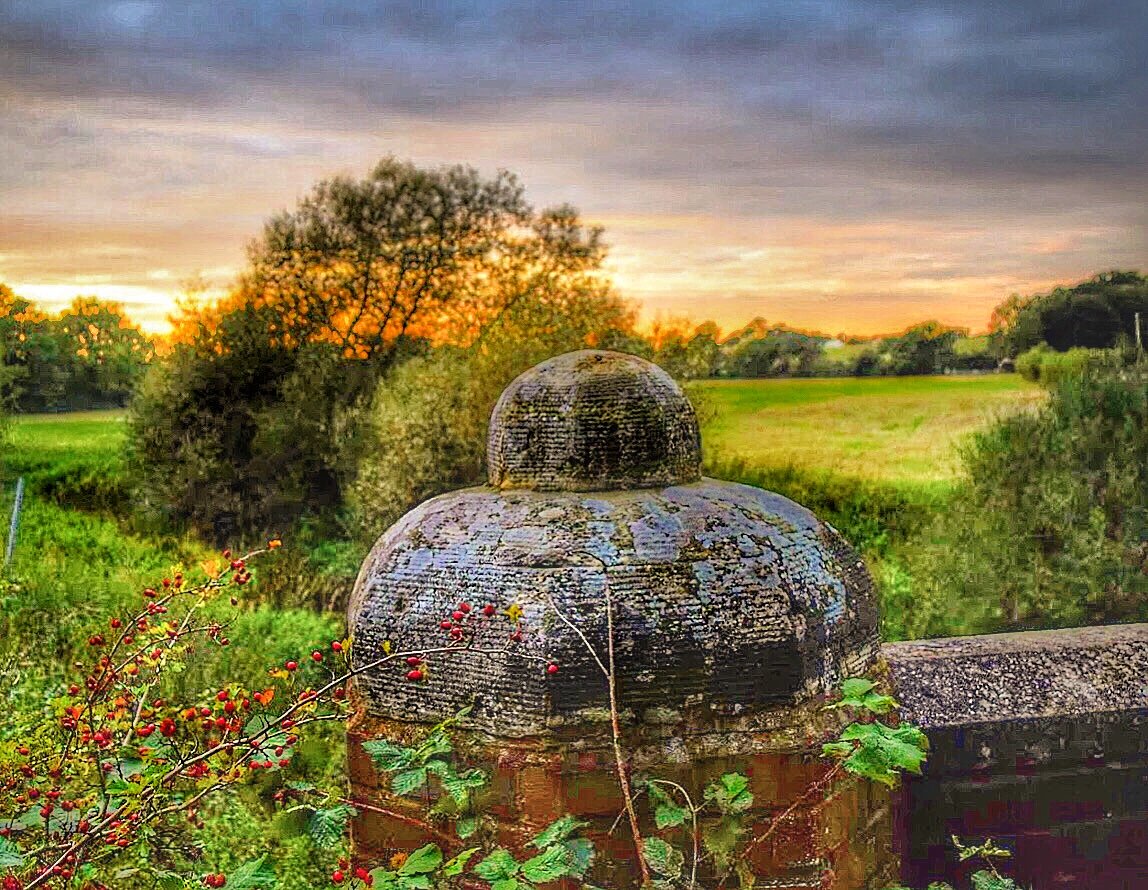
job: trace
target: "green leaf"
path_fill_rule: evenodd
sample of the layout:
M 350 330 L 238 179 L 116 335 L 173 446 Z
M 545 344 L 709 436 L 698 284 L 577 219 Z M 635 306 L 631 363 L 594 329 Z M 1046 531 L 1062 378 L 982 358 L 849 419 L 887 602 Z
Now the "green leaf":
M 732 862 L 734 853 L 741 837 L 745 830 L 737 816 L 726 816 L 716 823 L 706 826 L 702 834 L 703 846 L 720 868 L 727 868 Z
M 395 745 L 385 739 L 378 739 L 362 743 L 362 747 L 371 758 L 376 767 L 385 772 L 392 772 L 406 768 L 413 762 L 415 752 L 411 749 Z
M 490 882 L 514 877 L 520 871 L 520 865 L 505 848 L 497 848 L 485 858 L 473 869 L 476 875 Z
M 256 890 L 256 888 L 270 888 L 275 886 L 277 879 L 274 871 L 270 864 L 265 861 L 267 857 L 266 853 L 258 859 L 244 864 L 227 876 L 227 890 Z
M 569 851 L 572 859 L 571 874 L 580 877 L 587 871 L 593 862 L 595 855 L 593 842 L 586 838 L 571 838 L 564 841 L 562 845 Z
M 480 848 L 476 847 L 462 851 L 444 864 L 442 871 L 443 876 L 447 878 L 454 877 L 462 873 L 469 860 L 478 852 Z
M 307 827 L 307 833 L 315 844 L 320 847 L 329 848 L 337 845 L 345 833 L 348 822 L 358 812 L 352 807 L 345 804 L 338 804 L 328 809 L 316 809 L 310 818 Z
M 521 874 L 528 880 L 534 883 L 546 883 L 575 874 L 575 866 L 574 859 L 570 851 L 564 845 L 555 845 L 548 847 L 538 855 L 527 860 L 521 865 Z
M 400 875 L 430 874 L 443 862 L 443 853 L 436 844 L 428 844 L 412 852 L 397 872 Z
M 453 747 L 443 727 L 439 726 L 435 728 L 414 752 L 414 759 L 424 765 L 433 757 L 452 753 Z
M 723 814 L 736 814 L 744 812 L 752 806 L 754 798 L 748 787 L 749 783 L 746 776 L 736 773 L 730 773 L 722 776 L 718 782 L 712 783 L 704 790 L 704 799 L 714 803 Z
M 399 795 L 407 795 L 423 787 L 427 781 L 427 771 L 424 766 L 395 773 L 392 777 L 391 782 L 392 791 Z
M 897 702 L 890 696 L 874 692 L 875 684 L 870 680 L 863 678 L 852 678 L 844 681 L 842 685 L 842 698 L 838 701 L 827 705 L 825 709 L 846 708 L 853 708 L 857 710 L 879 714 L 887 713 L 897 706 Z
M 519 890 L 523 885 L 513 877 L 491 882 L 491 890 Z
M 927 739 L 921 729 L 908 724 L 893 728 L 879 722 L 865 724 L 854 723 L 845 728 L 840 735 L 841 741 L 856 743 L 853 750 L 842 762 L 844 767 L 851 772 L 892 787 L 896 782 L 900 772 L 907 771 L 919 774 L 923 763 L 927 756 Z
M 971 877 L 971 881 L 973 890 L 1020 890 L 1019 886 L 1012 879 L 994 874 L 989 871 L 980 871 L 975 873 Z
M 177 874 L 171 873 L 164 873 L 156 877 L 158 890 L 185 890 L 187 885 L 183 877 Z
M 471 791 L 485 785 L 487 780 L 485 775 L 481 770 L 473 769 L 458 775 L 451 767 L 448 771 L 438 772 L 443 787 L 459 806 L 463 807 L 469 802 Z M 427 764 L 427 770 L 438 771 L 431 768 L 438 764 L 444 761 L 433 760 Z
M 671 880 L 677 880 L 681 875 L 685 861 L 684 854 L 660 838 L 655 837 L 643 839 L 643 852 L 649 866 L 655 873 Z
M 479 826 L 479 817 L 473 814 L 469 814 L 461 817 L 455 821 L 455 828 L 459 838 L 465 840 L 474 834 L 477 830 Z
M 21 868 L 24 864 L 24 858 L 16 844 L 5 838 L 0 838 L 0 868 Z
M 565 815 L 552 823 L 533 839 L 529 845 L 541 850 L 564 840 L 577 830 L 586 827 L 589 823 L 582 821 L 571 815 Z
M 646 784 L 646 788 L 654 807 L 655 823 L 658 829 L 680 826 L 689 818 L 689 810 L 676 804 L 672 798 L 657 782 L 651 781 Z

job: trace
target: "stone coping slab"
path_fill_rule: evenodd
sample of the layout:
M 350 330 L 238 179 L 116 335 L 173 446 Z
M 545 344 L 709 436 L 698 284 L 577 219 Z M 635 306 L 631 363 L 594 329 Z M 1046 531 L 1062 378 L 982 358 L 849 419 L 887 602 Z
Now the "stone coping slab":
M 1045 718 L 1070 718 L 1088 714 L 1148 711 L 1148 624 L 1127 624 L 1055 630 L 1006 633 L 883 644 L 882 655 L 887 660 L 903 718 L 927 729 Z

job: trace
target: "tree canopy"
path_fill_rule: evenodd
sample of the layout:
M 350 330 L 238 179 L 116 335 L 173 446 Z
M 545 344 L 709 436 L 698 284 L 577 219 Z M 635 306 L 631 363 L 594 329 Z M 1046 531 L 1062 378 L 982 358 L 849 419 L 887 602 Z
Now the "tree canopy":
M 16 410 L 31 412 L 116 407 L 125 405 L 154 353 L 153 343 L 128 319 L 121 305 L 89 297 L 78 297 L 58 315 L 47 314 L 0 283 L 0 347 L 4 369 L 0 382 L 9 402 Z
M 320 182 L 294 209 L 273 216 L 249 249 L 249 266 L 232 294 L 217 304 L 187 308 L 175 321 L 173 352 L 144 385 L 133 416 L 134 446 L 157 503 L 219 538 L 286 525 L 304 513 L 339 505 L 346 482 L 354 476 L 363 409 L 374 397 L 378 383 L 396 363 L 438 344 L 477 349 L 510 316 L 518 327 L 555 324 L 573 314 L 594 316 L 601 331 L 628 318 L 599 272 L 605 253 L 600 231 L 582 224 L 575 210 L 565 206 L 536 212 L 526 201 L 518 179 L 505 171 L 487 179 L 468 166 L 424 169 L 388 157 L 361 180 L 339 177 Z

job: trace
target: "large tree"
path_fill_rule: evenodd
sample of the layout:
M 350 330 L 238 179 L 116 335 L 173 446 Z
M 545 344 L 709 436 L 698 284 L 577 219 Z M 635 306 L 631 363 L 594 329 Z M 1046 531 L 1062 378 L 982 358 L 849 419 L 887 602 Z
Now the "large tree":
M 613 301 L 598 272 L 605 253 L 599 230 L 584 226 L 569 206 L 537 212 L 526 203 L 520 183 L 506 172 L 487 178 L 468 167 L 425 169 L 387 158 L 362 180 L 338 177 L 319 183 L 294 210 L 273 216 L 249 250 L 249 266 L 231 296 L 214 306 L 186 310 L 175 322 L 173 353 L 147 381 L 134 413 L 134 442 L 156 503 L 218 538 L 282 527 L 305 512 L 336 506 L 354 469 L 363 411 L 383 377 L 397 361 L 439 345 L 474 348 L 505 316 L 562 315 L 590 301 Z

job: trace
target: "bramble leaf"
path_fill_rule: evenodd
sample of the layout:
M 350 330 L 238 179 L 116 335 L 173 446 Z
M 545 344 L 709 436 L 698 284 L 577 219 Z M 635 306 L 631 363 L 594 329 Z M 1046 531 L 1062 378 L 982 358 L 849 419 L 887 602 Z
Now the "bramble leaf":
M 346 829 L 349 819 L 358 812 L 352 807 L 345 804 L 338 804 L 329 808 L 315 810 L 308 821 L 307 832 L 313 842 L 319 847 L 328 848 L 335 846 L 342 837 Z
M 563 841 L 576 831 L 590 824 L 582 821 L 571 815 L 565 815 L 552 823 L 534 838 L 530 841 L 529 845 L 541 850 Z
M 407 795 L 423 787 L 427 781 L 427 771 L 425 766 L 396 773 L 392 776 L 391 783 L 392 791 L 399 795 Z
M 428 844 L 412 852 L 397 872 L 401 876 L 428 874 L 434 871 L 443 861 L 443 853 L 436 844 Z
M 572 854 L 565 846 L 555 845 L 547 848 L 540 854 L 522 863 L 521 870 L 523 877 L 534 883 L 546 883 L 557 880 L 562 877 L 574 874 L 573 868 L 574 864 Z
M 497 848 L 487 856 L 473 869 L 476 875 L 490 882 L 514 877 L 520 871 L 520 865 L 505 848 Z
M 265 853 L 259 859 L 246 863 L 227 876 L 227 890 L 263 890 L 274 887 L 277 882 L 276 874 L 270 864 L 265 861 L 267 857 Z
M 655 781 L 646 782 L 647 792 L 654 807 L 655 823 L 658 829 L 680 826 L 689 818 L 689 810 L 676 804 L 671 796 Z
M 24 858 L 16 844 L 5 838 L 0 838 L 0 868 L 21 868 L 24 864 Z
M 754 798 L 748 787 L 749 783 L 746 776 L 736 773 L 729 773 L 723 775 L 718 782 L 711 783 L 704 791 L 705 800 L 715 803 L 723 814 L 736 814 L 744 812 L 752 806 Z
M 444 864 L 442 871 L 443 876 L 448 878 L 457 876 L 462 873 L 469 860 L 478 852 L 480 848 L 476 847 L 462 851 Z
M 411 749 L 395 745 L 386 739 L 378 739 L 364 742 L 362 746 L 378 769 L 387 772 L 392 772 L 406 768 L 410 765 L 414 757 L 415 752 Z
M 643 839 L 643 852 L 648 864 L 653 871 L 659 875 L 672 880 L 678 879 L 681 875 L 685 860 L 684 854 L 660 838 L 654 837 Z

